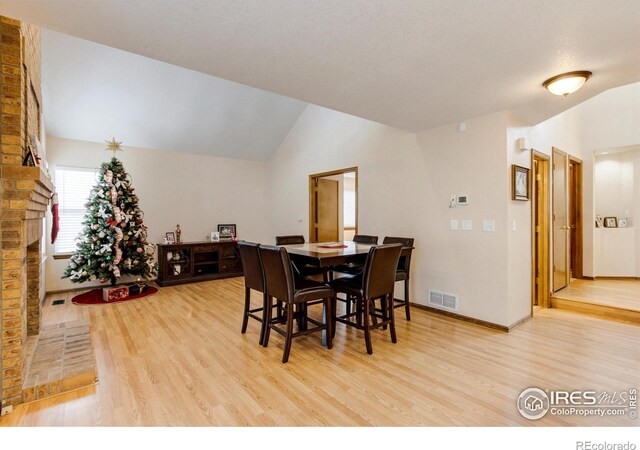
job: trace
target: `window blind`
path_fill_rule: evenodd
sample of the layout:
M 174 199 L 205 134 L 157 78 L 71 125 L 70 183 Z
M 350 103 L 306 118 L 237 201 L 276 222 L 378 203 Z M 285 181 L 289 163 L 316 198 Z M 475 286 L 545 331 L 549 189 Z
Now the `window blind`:
M 76 239 L 82 230 L 82 221 L 85 215 L 86 210 L 85 205 L 89 197 L 91 190 L 96 183 L 97 169 L 72 168 L 66 167 L 56 167 L 55 172 L 55 183 L 58 196 L 59 226 L 59 232 L 54 247 L 56 253 L 66 253 L 73 252 L 76 248 Z

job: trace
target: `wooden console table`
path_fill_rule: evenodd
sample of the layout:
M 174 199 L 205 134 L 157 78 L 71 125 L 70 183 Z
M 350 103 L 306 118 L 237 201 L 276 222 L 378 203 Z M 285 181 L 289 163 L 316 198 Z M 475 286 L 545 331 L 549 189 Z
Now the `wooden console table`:
M 158 244 L 158 257 L 159 273 L 156 281 L 159 286 L 166 286 L 238 276 L 243 276 L 241 260 L 236 242 L 229 241 L 211 242 L 203 241 L 174 244 Z

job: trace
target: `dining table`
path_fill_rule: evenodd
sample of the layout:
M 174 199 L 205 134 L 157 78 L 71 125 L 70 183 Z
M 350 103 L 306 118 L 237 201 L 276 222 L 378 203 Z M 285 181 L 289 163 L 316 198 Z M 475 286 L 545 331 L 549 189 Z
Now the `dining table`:
M 340 241 L 336 242 L 324 242 L 282 245 L 287 251 L 293 264 L 298 265 L 302 265 L 307 264 L 319 267 L 323 269 L 325 282 L 327 281 L 332 268 L 337 265 L 360 262 L 361 263 L 365 262 L 370 249 L 376 245 L 372 244 L 363 244 L 352 241 Z M 414 247 L 403 247 L 401 256 L 408 256 Z M 326 332 L 322 332 L 322 342 L 326 346 Z M 323 320 L 326 320 L 326 312 L 323 311 Z
M 282 245 L 286 248 L 291 260 L 295 264 L 307 264 L 319 267 L 323 269 L 327 272 L 333 267 L 337 265 L 360 262 L 364 263 L 370 249 L 375 245 L 357 243 L 353 241 L 341 241 L 337 242 L 324 242 Z M 401 257 L 410 255 L 413 247 L 402 247 Z
M 291 261 L 295 264 L 307 264 L 319 267 L 328 272 L 331 267 L 341 264 L 345 264 L 355 262 L 364 262 L 369 251 L 373 245 L 371 244 L 362 244 L 351 241 L 341 241 L 337 242 L 322 242 L 284 245 L 290 256 Z

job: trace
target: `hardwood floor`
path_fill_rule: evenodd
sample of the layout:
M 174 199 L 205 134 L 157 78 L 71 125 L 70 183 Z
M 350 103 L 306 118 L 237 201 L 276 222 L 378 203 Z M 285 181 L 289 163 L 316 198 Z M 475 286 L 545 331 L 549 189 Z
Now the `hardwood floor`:
M 523 389 L 534 386 L 546 389 L 585 389 L 619 391 L 640 387 L 640 327 L 561 311 L 540 310 L 533 319 L 507 334 L 414 309 L 411 322 L 398 318 L 398 344 L 391 344 L 388 331 L 373 332 L 373 355 L 367 356 L 361 332 L 339 325 L 332 351 L 321 346 L 319 334 L 294 340 L 289 364 L 281 364 L 283 339 L 273 332 L 268 349 L 258 346 L 259 323 L 251 320 L 246 335 L 240 334 L 243 296 L 242 277 L 160 289 L 155 296 L 112 305 L 77 306 L 70 303 L 71 294 L 60 294 L 47 298 L 42 317 L 46 324 L 81 318 L 89 319 L 100 379 L 99 385 L 17 407 L 12 414 L 0 418 L 0 425 L 87 426 L 106 425 L 129 426 L 312 426 L 333 425 L 348 426 L 535 425 L 637 425 L 638 421 L 623 417 L 550 416 L 534 422 L 522 418 L 516 410 L 516 399 Z M 51 306 L 52 299 L 67 298 L 65 306 Z
M 551 301 L 552 307 L 599 316 L 631 323 L 640 324 L 640 280 L 630 279 L 600 279 L 594 280 L 574 279 L 569 286 L 553 294 Z
M 572 281 L 568 287 L 557 292 L 554 296 L 560 298 L 588 303 L 630 310 L 635 311 L 640 311 L 640 280 L 628 279 L 614 280 L 616 279 L 599 279 L 593 280 L 577 279 Z

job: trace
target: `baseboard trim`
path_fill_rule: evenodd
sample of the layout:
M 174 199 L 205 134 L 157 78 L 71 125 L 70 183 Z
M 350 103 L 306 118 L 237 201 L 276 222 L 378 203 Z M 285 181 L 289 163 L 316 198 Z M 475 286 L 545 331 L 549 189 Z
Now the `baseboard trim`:
M 415 303 L 411 303 L 411 306 L 428 312 L 463 321 L 480 326 L 504 332 L 509 332 L 511 327 L 505 326 L 482 320 L 466 316 L 448 311 L 424 305 Z
M 509 332 L 527 322 L 533 318 L 533 316 L 530 312 L 528 315 L 510 325 L 508 329 Z
M 103 286 L 84 286 L 86 287 L 81 287 L 65 289 L 60 290 L 46 291 L 46 295 L 54 295 L 68 293 L 72 292 L 85 291 L 98 288 L 101 287 L 105 287 Z

